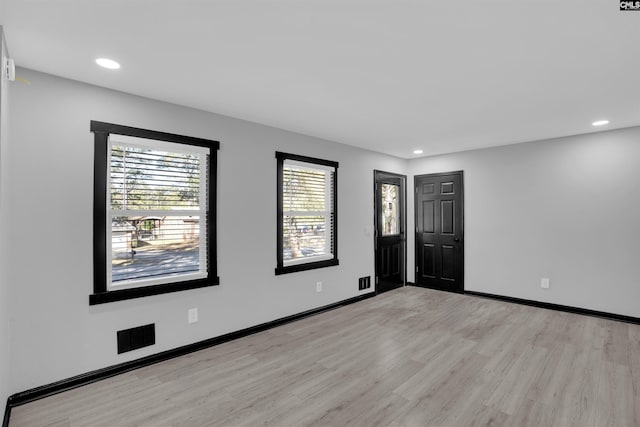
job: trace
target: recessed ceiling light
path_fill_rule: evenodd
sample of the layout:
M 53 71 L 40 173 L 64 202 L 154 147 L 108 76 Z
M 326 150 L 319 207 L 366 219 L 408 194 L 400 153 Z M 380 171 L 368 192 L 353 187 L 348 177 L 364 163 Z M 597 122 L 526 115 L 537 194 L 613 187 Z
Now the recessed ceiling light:
M 413 153 L 416 154 L 422 154 L 423 152 L 423 150 L 417 149 L 418 150 L 414 150 Z
M 602 126 L 608 124 L 609 124 L 609 120 L 597 120 L 599 121 L 594 121 L 592 124 L 592 126 Z
M 99 65 L 105 68 L 112 69 L 119 69 L 121 65 L 117 62 L 110 59 L 104 58 L 97 58 L 95 62 Z

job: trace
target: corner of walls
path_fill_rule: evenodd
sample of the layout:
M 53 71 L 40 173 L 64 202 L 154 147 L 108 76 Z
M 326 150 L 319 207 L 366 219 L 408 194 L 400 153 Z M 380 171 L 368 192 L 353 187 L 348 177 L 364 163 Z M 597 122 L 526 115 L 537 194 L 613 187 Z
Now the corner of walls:
M 415 272 L 416 268 L 415 263 L 415 212 L 414 197 L 415 193 L 414 174 L 411 168 L 412 162 L 410 158 L 407 162 L 406 171 L 407 171 L 406 194 L 407 194 L 406 201 L 406 231 L 406 261 L 407 267 L 406 281 L 409 283 L 415 283 Z
M 409 166 L 409 176 L 458 170 L 464 170 L 465 289 L 473 291 L 640 318 L 640 310 L 636 302 L 640 297 L 637 279 L 640 275 L 640 250 L 635 237 L 639 233 L 640 202 L 636 196 L 640 173 L 637 162 L 640 157 L 640 127 L 626 128 L 435 156 L 412 160 Z M 409 235 L 409 266 L 413 265 L 414 237 Z M 541 278 L 550 278 L 550 288 L 542 289 Z M 415 220 L 410 216 L 409 228 Z M 413 204 L 413 193 L 408 197 Z
M 0 273 L 0 401 L 3 407 L 10 393 L 9 372 L 10 341 L 9 332 L 9 286 L 6 273 L 8 244 L 5 237 L 7 232 L 6 211 L 6 199 L 7 171 L 8 161 L 6 155 L 6 149 L 8 142 L 8 100 L 9 82 L 0 74 L 0 237 Z M 0 60 L 9 55 L 4 33 L 2 26 L 0 26 Z

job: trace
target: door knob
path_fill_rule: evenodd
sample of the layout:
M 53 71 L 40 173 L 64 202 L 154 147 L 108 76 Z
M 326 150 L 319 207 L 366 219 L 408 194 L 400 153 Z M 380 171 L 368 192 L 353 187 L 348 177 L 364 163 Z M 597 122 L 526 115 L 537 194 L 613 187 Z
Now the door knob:
M 454 242 L 458 242 L 461 240 L 458 238 L 454 238 Z

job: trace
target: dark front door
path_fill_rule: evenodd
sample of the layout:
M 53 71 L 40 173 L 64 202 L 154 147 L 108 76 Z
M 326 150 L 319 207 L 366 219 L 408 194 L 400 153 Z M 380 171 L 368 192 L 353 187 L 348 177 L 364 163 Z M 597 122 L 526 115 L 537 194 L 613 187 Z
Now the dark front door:
M 405 176 L 378 171 L 375 171 L 375 226 L 376 292 L 384 292 L 405 285 L 405 268 L 406 264 L 405 253 L 406 238 L 405 233 Z
M 415 176 L 416 253 L 416 285 L 461 293 L 464 289 L 463 259 L 464 251 L 463 220 L 463 175 L 461 171 L 448 173 Z

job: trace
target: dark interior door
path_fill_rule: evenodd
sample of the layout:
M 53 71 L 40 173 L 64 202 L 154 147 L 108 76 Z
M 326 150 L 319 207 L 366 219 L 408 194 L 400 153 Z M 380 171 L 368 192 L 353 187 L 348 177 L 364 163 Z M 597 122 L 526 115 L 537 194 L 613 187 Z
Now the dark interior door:
M 375 209 L 376 213 L 375 228 L 376 243 L 375 247 L 376 267 L 376 292 L 383 292 L 403 286 L 405 282 L 405 271 L 406 267 L 405 250 L 406 243 L 405 228 L 405 176 L 375 171 Z
M 463 257 L 464 253 L 462 171 L 449 173 L 415 176 L 416 252 L 416 284 L 420 286 L 456 292 L 464 291 Z

